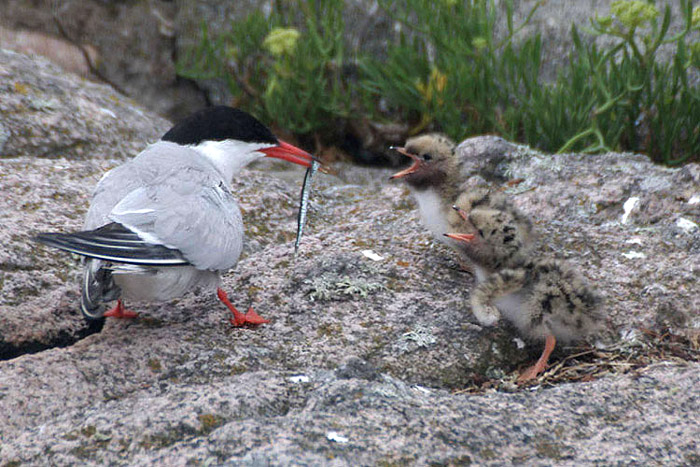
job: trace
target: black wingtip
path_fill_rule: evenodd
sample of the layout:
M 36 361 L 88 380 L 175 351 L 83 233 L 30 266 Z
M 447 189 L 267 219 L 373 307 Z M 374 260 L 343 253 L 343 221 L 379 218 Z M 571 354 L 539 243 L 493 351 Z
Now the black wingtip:
M 50 234 L 48 233 L 40 233 L 30 237 L 30 240 L 35 241 L 33 242 L 45 243 L 45 237 Z
M 71 242 L 72 234 L 68 234 L 55 232 L 43 232 L 31 237 L 32 240 L 54 248 L 60 249 L 60 250 L 79 253 L 72 248 Z
M 43 232 L 30 237 L 32 241 L 44 244 L 45 245 L 64 250 L 67 249 L 61 244 L 60 239 L 64 234 L 59 233 L 55 232 Z
M 178 250 L 173 249 L 160 245 L 155 245 L 144 241 L 135 233 L 116 223 L 111 223 L 94 230 L 71 233 L 40 233 L 33 238 L 37 241 L 61 250 L 87 257 L 112 262 L 141 265 L 160 266 L 177 266 L 189 264 Z

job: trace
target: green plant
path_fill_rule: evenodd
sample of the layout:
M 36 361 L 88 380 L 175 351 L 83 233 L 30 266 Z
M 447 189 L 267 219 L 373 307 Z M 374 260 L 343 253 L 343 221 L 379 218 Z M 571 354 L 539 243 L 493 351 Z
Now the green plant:
M 213 38 L 206 24 L 202 24 L 202 41 L 178 64 L 178 73 L 192 79 L 224 78 L 235 100 L 234 104 L 251 111 L 267 123 L 298 134 L 308 134 L 334 131 L 338 119 L 349 119 L 350 99 L 342 74 L 344 59 L 344 25 L 342 0 L 315 1 L 311 0 L 300 0 L 288 2 L 278 1 L 268 18 L 258 10 L 252 11 L 248 16 L 232 25 L 230 29 Z M 303 31 L 294 26 L 297 11 L 302 13 Z
M 594 143 L 582 148 L 586 152 L 608 149 L 623 149 L 646 152 L 655 160 L 670 165 L 677 164 L 700 152 L 700 92 L 689 84 L 689 69 L 698 67 L 689 54 L 687 38 L 693 27 L 693 17 L 698 15 L 698 7 L 693 12 L 690 0 L 680 0 L 679 5 L 686 24 L 681 32 L 668 38 L 671 15 L 670 5 L 666 5 L 660 22 L 658 9 L 652 3 L 635 1 L 614 1 L 611 6 L 612 16 L 598 17 L 591 20 L 595 34 L 617 38 L 617 45 L 600 52 L 593 44 L 584 46 L 575 27 L 572 28 L 577 57 L 585 60 L 570 64 L 569 76 L 585 70 L 590 76 L 589 88 L 591 97 L 587 104 L 590 109 L 590 121 L 581 126 L 582 131 L 572 137 L 559 151 L 565 151 L 594 138 Z M 658 59 L 659 48 L 665 44 L 673 45 L 674 49 L 669 62 Z M 690 50 L 697 46 L 690 44 Z
M 580 151 L 629 150 L 647 153 L 652 159 L 672 166 L 700 156 L 700 98 L 695 81 L 700 70 L 700 43 L 696 40 L 700 24 L 700 7 L 692 8 L 691 0 L 677 0 L 685 26 L 681 32 L 670 35 L 671 9 L 667 5 L 661 13 L 652 1 L 619 0 L 612 3 L 610 16 L 592 18 L 589 34 L 615 39 L 612 45 L 601 47 L 572 25 L 573 48 L 569 61 L 550 83 L 542 80 L 542 41 L 539 34 L 519 35 L 544 0 L 536 2 L 521 24 L 514 24 L 513 2 L 489 0 L 378 0 L 379 7 L 400 26 L 398 33 L 389 34 L 382 58 L 361 52 L 346 58 L 344 0 L 277 0 L 268 17 L 256 10 L 216 37 L 203 24 L 201 43 L 179 65 L 179 73 L 194 79 L 218 77 L 225 79 L 237 105 L 251 111 L 267 123 L 303 136 L 320 135 L 334 143 L 342 143 L 347 122 L 361 119 L 408 123 L 411 134 L 429 130 L 440 130 L 458 140 L 470 134 L 494 133 L 550 151 Z M 506 34 L 497 34 L 499 14 L 505 16 Z M 670 49 L 669 59 L 659 58 L 661 48 Z
M 380 0 L 379 5 L 404 27 L 395 45 L 388 45 L 388 60 L 384 61 L 368 57 L 363 62 L 363 84 L 371 94 L 388 102 L 389 108 L 403 113 L 402 117 L 411 123 L 411 133 L 418 133 L 430 126 L 457 138 L 465 137 L 465 130 L 470 133 L 498 132 L 513 139 L 516 135 L 515 126 L 504 118 L 508 114 L 513 87 L 520 87 L 505 72 L 517 65 L 537 76 L 539 65 L 533 70 L 532 55 L 528 55 L 524 61 L 517 62 L 521 56 L 512 42 L 513 37 L 529 21 L 541 2 L 536 3 L 523 23 L 516 28 L 513 23 L 512 1 L 503 2 L 508 30 L 506 37 L 500 40 L 496 39 L 497 8 L 493 1 L 477 0 L 464 1 L 394 0 Z M 534 58 L 539 61 L 539 51 Z
M 608 150 L 630 150 L 647 153 L 653 160 L 673 166 L 700 154 L 700 103 L 697 86 L 689 85 L 688 69 L 699 66 L 700 47 L 697 42 L 688 44 L 688 35 L 694 24 L 700 23 L 700 7 L 693 11 L 689 0 L 680 0 L 679 5 L 686 25 L 683 31 L 667 38 L 672 14 L 666 5 L 662 19 L 653 3 L 627 0 L 612 2 L 612 16 L 592 19 L 593 34 L 618 38 L 618 43 L 602 50 L 592 41 L 583 41 L 576 27 L 572 26 L 574 49 L 568 64 L 550 84 L 541 80 L 541 38 L 536 34 L 514 43 L 513 37 L 529 20 L 539 3 L 535 5 L 524 22 L 517 29 L 513 24 L 512 3 L 504 2 L 508 34 L 498 42 L 495 33 L 497 7 L 492 1 L 434 2 L 423 0 L 380 0 L 380 5 L 411 32 L 412 42 L 403 34 L 397 45 L 389 48 L 387 64 L 369 58 L 364 68 L 367 91 L 388 101 L 390 110 L 412 124 L 412 132 L 420 132 L 430 125 L 458 139 L 469 133 L 497 132 L 507 138 L 522 141 L 545 150 L 597 152 Z M 657 54 L 663 44 L 675 46 L 669 61 L 662 61 Z
M 297 133 L 305 134 L 323 131 L 333 131 L 339 119 L 348 118 L 350 106 L 349 95 L 342 74 L 344 59 L 344 25 L 343 12 L 344 2 L 340 0 L 329 0 L 322 2 L 307 0 L 296 2 L 304 16 L 305 30 L 297 35 L 296 45 L 281 53 L 268 48 L 274 58 L 272 62 L 262 99 L 268 120 L 273 120 L 282 127 Z M 290 23 L 290 18 L 283 19 L 284 23 Z M 276 32 L 274 28 L 266 41 Z

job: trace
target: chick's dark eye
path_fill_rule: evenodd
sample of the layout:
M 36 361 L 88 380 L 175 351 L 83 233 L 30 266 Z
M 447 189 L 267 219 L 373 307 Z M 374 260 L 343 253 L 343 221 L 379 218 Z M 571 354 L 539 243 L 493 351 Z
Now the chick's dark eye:
M 423 159 L 426 161 L 432 160 L 432 158 L 433 158 L 431 154 L 427 154 L 427 153 L 423 155 Z

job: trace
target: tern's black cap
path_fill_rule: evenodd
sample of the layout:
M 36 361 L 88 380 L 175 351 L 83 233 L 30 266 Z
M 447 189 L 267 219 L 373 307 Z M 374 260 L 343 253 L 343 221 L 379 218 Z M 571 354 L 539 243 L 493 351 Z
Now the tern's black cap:
M 177 143 L 183 145 L 196 145 L 204 141 L 213 141 L 236 140 L 251 143 L 269 143 L 273 145 L 278 144 L 278 140 L 268 128 L 248 113 L 238 109 L 226 106 L 212 106 L 194 113 L 184 119 L 171 128 L 162 138 L 162 140 Z

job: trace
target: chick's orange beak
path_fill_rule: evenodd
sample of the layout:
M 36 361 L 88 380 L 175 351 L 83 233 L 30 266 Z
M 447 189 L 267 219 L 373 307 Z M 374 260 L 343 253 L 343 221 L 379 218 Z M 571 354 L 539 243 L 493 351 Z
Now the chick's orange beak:
M 415 172 L 420 166 L 420 159 L 416 155 L 409 152 L 403 147 L 394 147 L 390 148 L 412 159 L 413 160 L 413 164 L 407 168 L 391 176 L 389 180 L 393 179 L 400 178 Z
M 278 158 L 296 164 L 306 167 L 310 167 L 311 163 L 315 158 L 310 154 L 305 151 L 290 144 L 280 140 L 278 145 L 273 147 L 261 149 L 260 152 L 264 153 L 266 157 Z
M 475 235 L 469 234 L 449 233 L 445 233 L 444 236 L 448 237 L 461 242 L 468 243 L 472 241 L 475 237 Z

